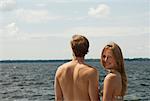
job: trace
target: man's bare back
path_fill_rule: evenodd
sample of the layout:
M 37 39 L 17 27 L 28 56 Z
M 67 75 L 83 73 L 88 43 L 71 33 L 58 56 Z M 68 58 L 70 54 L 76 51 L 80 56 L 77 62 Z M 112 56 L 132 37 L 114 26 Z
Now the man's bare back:
M 62 100 L 69 101 L 97 101 L 99 100 L 98 91 L 98 73 L 96 69 L 84 63 L 84 58 L 85 56 L 88 52 L 89 46 L 89 42 L 87 38 L 81 35 L 73 35 L 71 40 L 70 43 L 72 49 L 73 57 L 72 61 L 69 62 L 62 65 L 57 69 L 55 77 L 55 100 L 58 101 L 64 101 Z
M 60 66 L 57 70 L 55 78 L 55 85 L 56 89 L 57 97 L 58 100 L 73 101 L 98 101 L 98 73 L 96 69 L 88 65 L 84 64 L 84 62 L 81 62 L 77 60 L 71 60 L 73 61 L 64 64 Z

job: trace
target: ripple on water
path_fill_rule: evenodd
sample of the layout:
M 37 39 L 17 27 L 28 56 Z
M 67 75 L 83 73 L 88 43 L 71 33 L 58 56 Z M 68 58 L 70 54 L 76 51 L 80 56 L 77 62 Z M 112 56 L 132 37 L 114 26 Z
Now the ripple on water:
M 54 101 L 54 78 L 56 70 L 58 66 L 59 65 L 63 63 L 64 62 L 51 62 L 49 63 L 21 63 L 1 64 L 0 68 L 0 101 L 50 101 Z M 150 74 L 149 63 L 142 61 L 133 61 L 135 62 L 129 61 L 131 62 L 126 61 L 126 67 L 128 79 L 128 92 L 126 96 L 125 97 L 125 101 L 145 101 L 149 100 L 150 96 L 150 92 L 149 94 L 150 88 Z M 98 69 L 100 73 L 100 85 L 105 76 L 105 70 L 100 67 L 98 62 L 90 62 L 92 66 L 98 67 Z

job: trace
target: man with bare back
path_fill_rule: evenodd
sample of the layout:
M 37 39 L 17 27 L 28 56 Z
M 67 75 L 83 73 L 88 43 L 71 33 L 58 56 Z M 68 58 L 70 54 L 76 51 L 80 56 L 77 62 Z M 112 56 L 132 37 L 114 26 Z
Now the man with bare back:
M 55 79 L 54 90 L 55 88 L 55 100 L 58 101 L 99 101 L 98 88 L 98 83 L 99 77 L 97 69 L 94 68 L 94 67 L 87 65 L 84 61 L 84 56 L 88 53 L 89 43 L 89 42 L 86 37 L 79 35 L 74 35 L 72 38 L 71 42 L 71 46 L 73 53 L 73 59 L 69 62 L 65 63 L 58 68 L 56 72 Z

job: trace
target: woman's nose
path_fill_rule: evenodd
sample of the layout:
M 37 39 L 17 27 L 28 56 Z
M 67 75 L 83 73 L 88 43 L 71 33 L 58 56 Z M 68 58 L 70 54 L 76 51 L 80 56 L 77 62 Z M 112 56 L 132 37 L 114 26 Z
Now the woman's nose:
M 104 61 L 107 61 L 108 58 L 106 57 L 105 56 Z

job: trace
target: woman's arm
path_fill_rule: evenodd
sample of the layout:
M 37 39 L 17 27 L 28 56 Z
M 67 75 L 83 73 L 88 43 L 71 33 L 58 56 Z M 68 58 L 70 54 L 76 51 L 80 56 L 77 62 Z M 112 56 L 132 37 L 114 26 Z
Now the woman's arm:
M 115 88 L 115 86 L 114 86 L 116 82 L 115 81 L 116 75 L 111 73 L 109 74 L 105 77 L 104 82 L 103 95 L 103 101 L 112 101 L 113 99 L 113 95 Z

